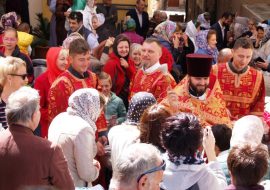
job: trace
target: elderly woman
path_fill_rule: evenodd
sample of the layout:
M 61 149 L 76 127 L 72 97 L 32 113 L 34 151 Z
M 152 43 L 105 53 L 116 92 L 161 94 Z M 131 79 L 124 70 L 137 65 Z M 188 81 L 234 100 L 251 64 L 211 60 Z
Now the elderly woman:
M 215 150 L 215 140 L 212 132 L 209 127 L 205 129 L 204 134 L 202 132 L 202 128 L 198 120 L 195 115 L 187 113 L 181 113 L 179 114 L 168 118 L 164 124 L 164 128 L 161 133 L 161 137 L 163 145 L 166 150 L 164 157 L 166 162 L 166 167 L 163 180 L 161 187 L 167 190 L 174 190 L 176 186 L 178 190 L 194 189 L 223 190 L 227 185 L 225 177 L 216 159 Z M 209 163 L 205 164 L 198 150 L 202 143 L 206 153 Z
M 165 152 L 165 151 L 161 144 L 160 133 L 162 129 L 162 125 L 168 117 L 172 116 L 171 115 L 170 111 L 165 107 L 161 105 L 155 104 L 154 104 L 146 110 L 144 112 L 142 115 L 139 126 L 140 132 L 140 142 L 143 143 L 150 143 L 157 147 L 161 152 Z
M 212 64 L 216 64 L 217 62 L 218 54 L 218 50 L 216 46 L 217 42 L 216 31 L 214 30 L 203 30 L 199 32 L 196 38 L 196 43 L 199 49 L 195 52 L 198 54 L 204 54 L 212 56 L 213 58 Z
M 82 10 L 83 18 L 83 23 L 84 27 L 85 27 L 91 31 L 92 31 L 93 27 L 92 29 L 92 16 L 97 13 L 96 10 L 97 6 L 96 5 L 97 0 L 86 0 L 86 5 L 83 11 Z
M 2 16 L 0 22 L 0 45 L 4 44 L 3 43 L 3 34 L 5 30 L 6 29 L 10 27 L 15 28 L 15 30 L 18 26 L 18 24 L 17 19 L 18 21 L 17 14 L 14 12 L 11 12 L 7 13 L 3 15 Z
M 110 36 L 110 30 L 109 32 L 107 28 L 106 28 L 104 24 L 105 20 L 105 18 L 103 14 L 102 13 L 96 14 L 92 16 L 92 21 L 91 19 L 92 25 L 93 30 L 91 30 L 95 33 L 99 43 L 101 43 L 103 41 L 107 40 Z
M 99 162 L 93 159 L 97 153 L 97 148 L 95 140 L 95 135 L 97 128 L 95 123 L 105 102 L 104 98 L 98 93 L 98 91 L 92 88 L 86 88 L 75 91 L 69 98 L 67 111 L 60 114 L 54 118 L 49 128 L 48 139 L 53 142 L 59 144 L 62 148 L 65 156 L 68 162 L 68 166 L 74 181 L 75 186 L 80 187 L 91 187 L 93 181 L 97 178 L 99 174 L 100 166 Z
M 36 136 L 32 133 L 38 126 L 40 117 L 39 104 L 39 95 L 37 90 L 27 87 L 22 87 L 10 95 L 7 102 L 6 110 L 7 120 L 9 127 L 8 129 L 0 133 L 0 177 L 1 189 L 19 189 L 26 186 L 51 185 L 58 189 L 74 190 L 74 185 L 68 169 L 67 163 L 60 147 L 52 143 L 45 139 Z
M 153 37 L 157 38 L 164 47 L 167 48 L 172 54 L 172 41 L 173 33 L 175 32 L 176 28 L 176 23 L 168 20 L 163 22 L 158 25 L 157 26 L 154 31 Z
M 12 57 L 9 57 L 5 58 L 1 58 L 0 60 L 1 64 L 0 65 L 0 127 L 7 128 L 7 123 L 5 111 L 6 105 L 6 103 L 10 94 L 17 90 L 28 83 L 28 81 L 26 69 L 26 65 L 24 61 L 18 58 Z
M 140 70 L 138 69 L 142 68 L 143 64 L 142 65 L 141 50 L 142 46 L 141 44 L 133 43 L 130 47 L 130 54 L 129 52 L 130 57 L 134 62 L 136 70 Z
M 197 21 L 201 23 L 201 27 L 200 25 L 201 30 L 209 30 L 210 28 L 210 17 L 211 19 L 210 13 L 206 12 L 203 13 L 198 15 L 197 20 Z
M 41 98 L 40 103 L 41 118 L 40 122 L 41 126 L 41 136 L 43 137 L 47 137 L 48 135 L 48 104 L 49 104 L 48 100 L 48 96 L 49 90 L 52 84 L 57 78 L 60 74 L 66 70 L 68 63 L 67 59 L 68 57 L 68 50 L 64 49 L 60 47 L 51 47 L 48 51 L 46 57 L 47 64 L 47 68 L 46 72 L 42 73 L 35 81 L 34 88 L 38 90 Z

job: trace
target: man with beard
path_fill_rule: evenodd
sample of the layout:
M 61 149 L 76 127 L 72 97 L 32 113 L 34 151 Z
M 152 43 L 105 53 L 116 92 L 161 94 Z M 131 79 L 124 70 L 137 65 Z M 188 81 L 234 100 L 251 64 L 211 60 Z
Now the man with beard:
M 168 96 L 160 103 L 171 109 L 172 113 L 177 114 L 175 113 L 184 112 L 192 113 L 198 117 L 202 126 L 205 127 L 210 125 L 219 124 L 226 124 L 231 127 L 231 123 L 225 102 L 223 99 L 222 94 L 219 83 L 215 76 L 209 77 L 212 65 L 212 57 L 208 55 L 198 54 L 187 54 L 187 76 L 170 92 L 168 92 Z
M 229 31 L 229 27 L 231 24 L 233 20 L 233 15 L 231 13 L 227 12 L 225 12 L 219 20 L 219 21 L 211 26 L 211 29 L 214 29 L 216 31 L 217 35 L 217 43 L 216 45 L 219 51 L 224 48 L 226 48 L 227 40 L 227 32 Z
M 252 59 L 253 47 L 252 41 L 249 39 L 244 37 L 236 40 L 232 51 L 233 55 L 233 60 L 226 63 L 219 64 L 213 67 L 213 75 L 217 76 L 221 88 L 223 92 L 223 96 L 226 103 L 226 108 L 230 111 L 232 120 L 237 120 L 242 117 L 246 115 L 255 115 L 259 117 L 263 116 L 264 107 L 265 91 L 265 87 L 263 75 L 260 71 L 253 68 L 248 65 L 251 59 Z

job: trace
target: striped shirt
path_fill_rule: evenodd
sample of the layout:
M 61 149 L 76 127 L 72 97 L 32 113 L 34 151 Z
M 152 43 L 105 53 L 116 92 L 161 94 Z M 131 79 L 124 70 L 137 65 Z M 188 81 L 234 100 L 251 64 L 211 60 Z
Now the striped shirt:
M 7 127 L 7 121 L 5 112 L 6 104 L 3 100 L 0 99 L 0 127 L 2 127 L 6 129 Z

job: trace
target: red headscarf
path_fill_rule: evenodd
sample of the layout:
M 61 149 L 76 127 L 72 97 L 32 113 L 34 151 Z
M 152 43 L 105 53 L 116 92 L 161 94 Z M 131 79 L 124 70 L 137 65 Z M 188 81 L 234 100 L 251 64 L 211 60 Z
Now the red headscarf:
M 48 51 L 46 55 L 47 67 L 47 69 L 49 82 L 51 85 L 54 81 L 63 71 L 60 70 L 56 64 L 59 54 L 62 49 L 61 47 L 51 47 Z

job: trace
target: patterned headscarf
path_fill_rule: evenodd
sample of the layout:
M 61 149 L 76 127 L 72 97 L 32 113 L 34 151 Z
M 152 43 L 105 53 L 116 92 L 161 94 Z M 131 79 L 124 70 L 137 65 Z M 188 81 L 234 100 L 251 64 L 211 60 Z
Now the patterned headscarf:
M 71 33 L 63 42 L 62 47 L 66 49 L 69 49 L 69 47 L 72 41 L 74 41 L 76 39 L 84 39 L 82 35 L 77 32 L 73 32 L 75 33 Z
M 162 38 L 167 41 L 170 42 L 170 40 L 172 36 L 176 29 L 176 23 L 168 20 L 166 21 L 165 21 L 156 26 L 155 31 L 154 29 L 154 34 L 153 34 L 154 36 Z
M 197 21 L 201 23 L 201 25 L 200 26 L 206 29 L 210 29 L 210 21 L 208 21 L 206 20 L 204 14 L 206 13 L 203 13 L 199 15 L 198 14 Z
M 97 129 L 95 123 L 100 113 L 100 99 L 99 94 L 97 90 L 92 88 L 84 88 L 76 91 L 69 97 L 68 103 L 69 107 L 67 109 L 68 114 L 73 115 L 79 116 L 80 117 L 89 123 L 91 127 L 95 130 Z
M 138 124 L 143 113 L 146 109 L 157 102 L 153 94 L 146 92 L 139 92 L 135 94 L 131 99 L 127 114 L 127 118 L 126 123 L 129 124 L 138 125 Z
M 218 53 L 218 49 L 216 48 L 211 48 L 208 44 L 207 39 L 207 35 L 209 31 L 210 30 L 202 30 L 200 31 L 199 31 L 196 37 L 196 44 L 198 48 L 205 49 L 207 51 L 208 55 L 211 55 L 215 61 L 215 62 L 217 61 Z
M 3 15 L 2 14 L 1 20 L 1 24 L 2 30 L 5 30 L 6 28 L 11 27 L 16 29 L 18 26 L 17 20 L 17 16 L 15 12 L 10 12 L 8 13 L 7 13 Z

